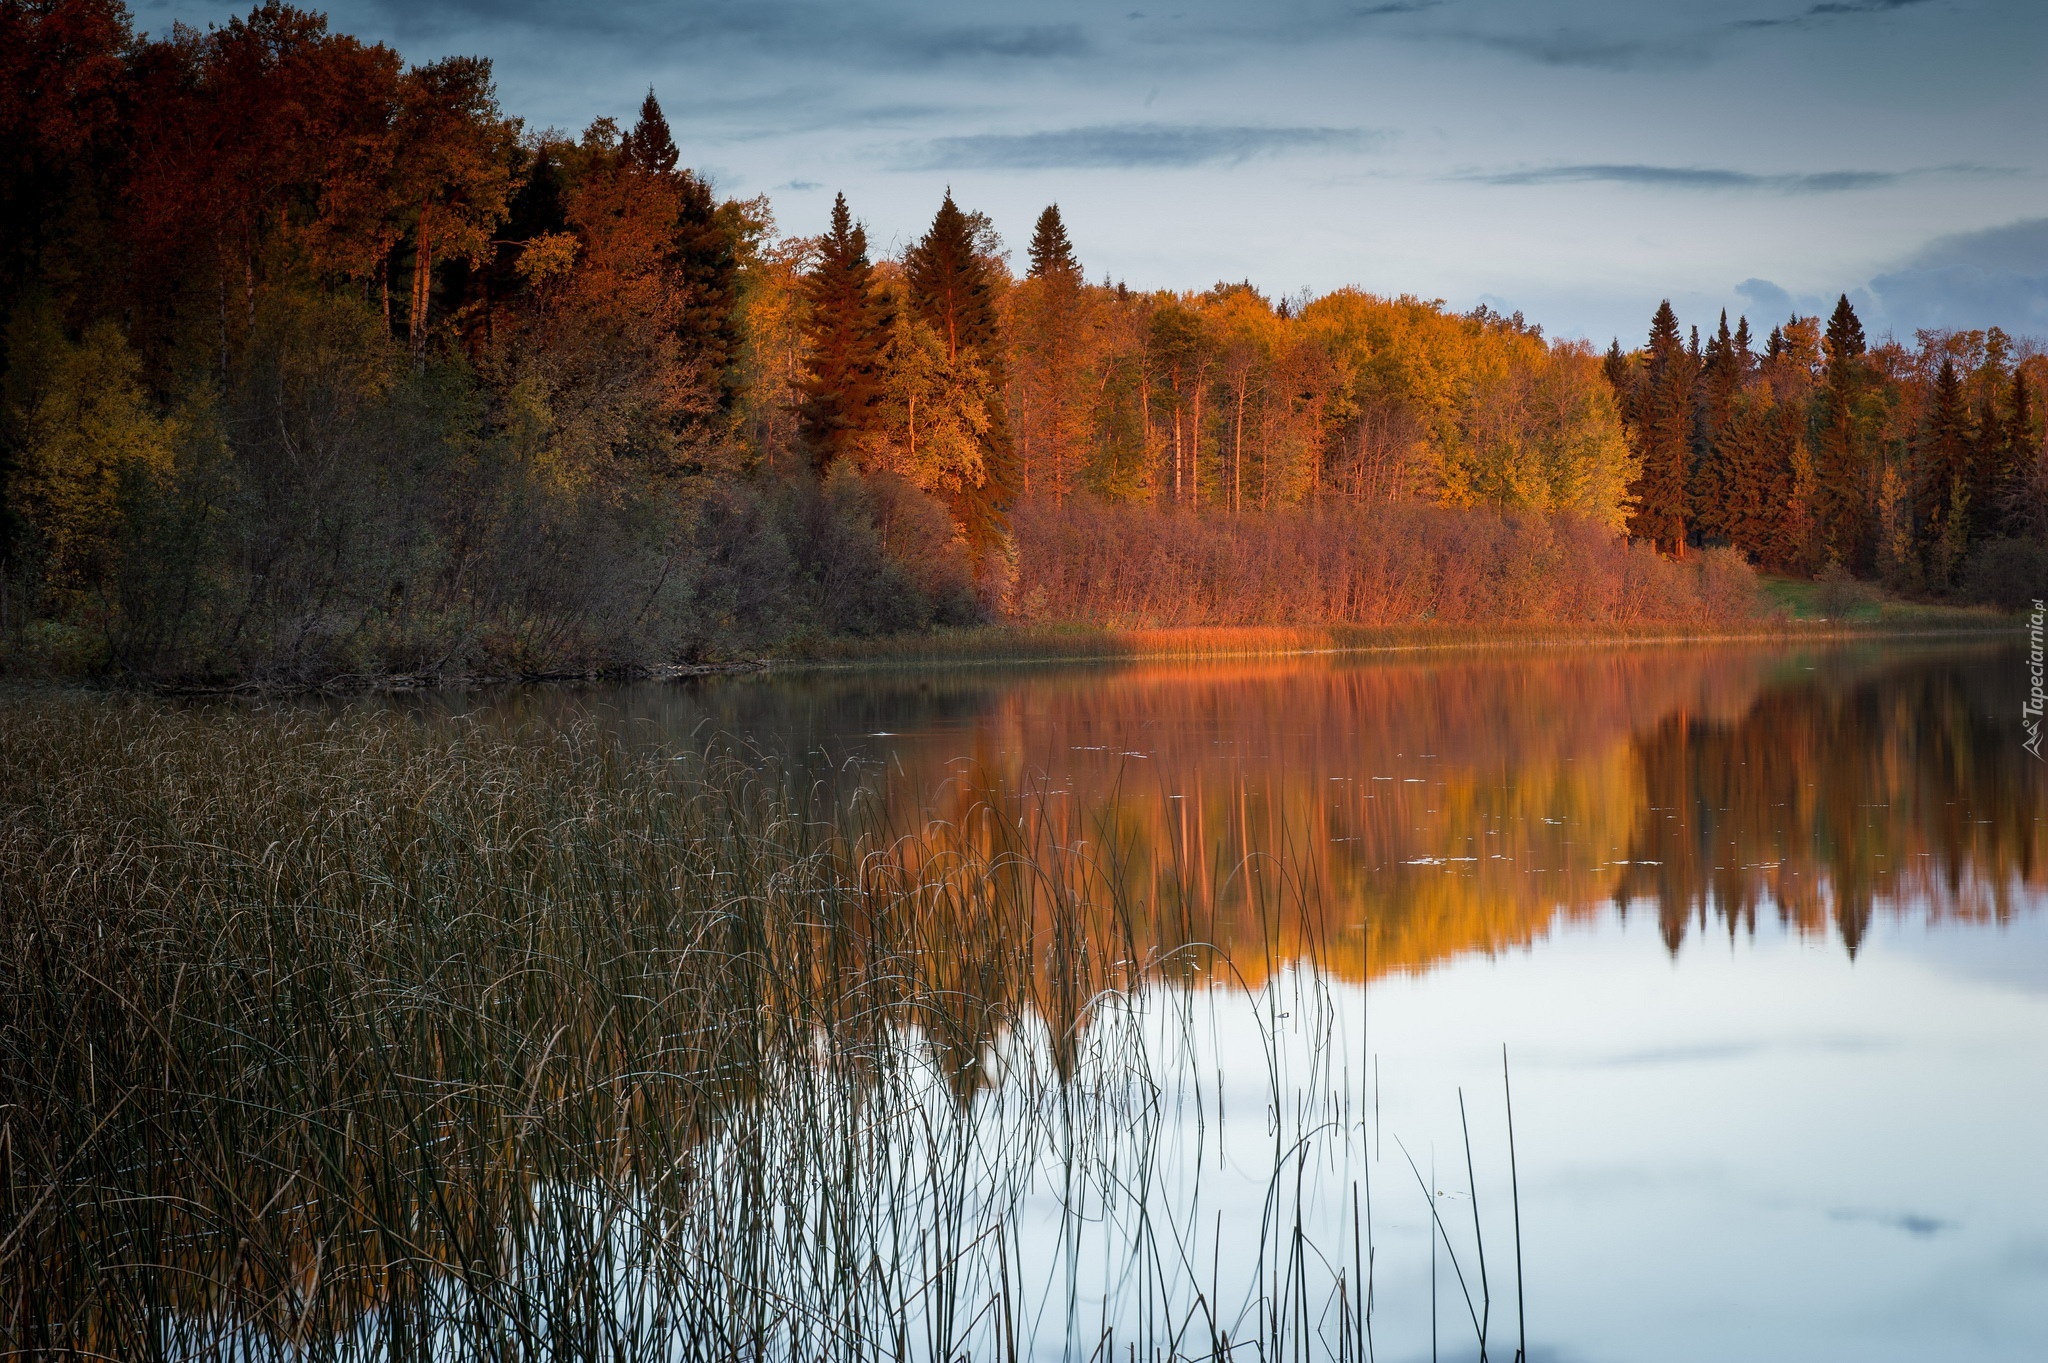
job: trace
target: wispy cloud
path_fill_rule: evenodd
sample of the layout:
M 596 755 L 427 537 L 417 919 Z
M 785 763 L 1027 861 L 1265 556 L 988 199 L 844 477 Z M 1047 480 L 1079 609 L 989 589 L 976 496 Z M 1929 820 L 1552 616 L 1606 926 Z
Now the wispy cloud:
M 1544 66 L 1614 70 L 1689 68 L 1703 65 L 1713 56 L 1713 44 L 1705 35 L 1689 34 L 1658 38 L 1627 37 L 1604 31 L 1568 27 L 1536 32 L 1500 32 L 1475 29 L 1454 29 L 1430 36 L 1528 60 Z
M 1091 126 L 1017 134 L 985 134 L 939 138 L 922 145 L 906 157 L 906 169 L 1169 168 L 1240 162 L 1259 156 L 1297 152 L 1334 152 L 1367 150 L 1383 139 L 1385 134 L 1359 128 L 1183 125 L 1146 123 Z
M 1802 11 L 1791 15 L 1734 21 L 1730 26 L 1739 29 L 1760 29 L 1807 25 L 1816 21 L 1842 17 L 1888 13 L 1928 4 L 1931 0 L 1825 0 L 1825 2 L 1812 4 Z
M 1929 1238 L 1944 1231 L 1956 1228 L 1957 1222 L 1916 1211 L 1849 1208 L 1829 1209 L 1828 1218 L 1840 1222 L 1863 1222 L 1898 1230 L 1916 1238 Z
M 1081 56 L 1089 50 L 1089 43 L 1079 24 L 978 26 L 908 34 L 901 40 L 911 54 L 932 62 L 989 57 L 1010 58 L 1051 58 Z
M 1753 190 L 1786 193 L 1828 193 L 1883 187 L 1930 173 L 1922 170 L 1896 171 L 1842 170 L 1800 173 L 1758 173 L 1723 168 L 1670 166 L 1632 163 L 1594 163 L 1562 165 L 1463 175 L 1453 178 L 1499 186 L 1530 186 L 1598 182 L 1690 190 Z
M 1093 47 L 1081 23 L 949 23 L 926 7 L 889 3 L 858 6 L 802 0 L 695 0 L 680 6 L 665 0 L 628 0 L 570 11 L 550 0 L 362 0 L 364 7 L 382 16 L 401 37 L 437 39 L 486 30 L 501 40 L 508 27 L 585 44 L 628 44 L 638 53 L 717 50 L 759 56 L 829 58 L 897 68 L 983 63 L 1023 63 L 1088 56 Z

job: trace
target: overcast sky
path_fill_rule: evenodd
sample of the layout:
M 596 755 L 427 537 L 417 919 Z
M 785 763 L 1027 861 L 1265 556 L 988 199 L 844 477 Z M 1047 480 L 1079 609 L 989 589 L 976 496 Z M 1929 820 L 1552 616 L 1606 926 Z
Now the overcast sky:
M 685 157 L 729 196 L 771 195 L 784 233 L 819 232 L 839 190 L 885 250 L 916 236 L 949 185 L 962 205 L 991 213 L 1020 264 L 1032 219 L 1056 199 L 1090 276 L 1182 290 L 1245 277 L 1272 294 L 1350 285 L 1524 312 L 1555 333 L 1639 343 L 1659 297 L 1704 326 L 1723 305 L 1767 326 L 1849 292 L 1873 332 L 1993 325 L 2048 338 L 2048 4 L 2041 0 L 1292 0 L 1133 0 L 1129 5 L 977 0 L 335 0 L 333 27 L 394 45 L 413 62 L 461 52 L 493 58 L 506 112 L 572 131 L 605 114 L 628 122 L 650 84 L 661 98 Z M 175 19 L 202 25 L 248 7 L 195 0 L 134 0 L 138 28 L 162 33 Z

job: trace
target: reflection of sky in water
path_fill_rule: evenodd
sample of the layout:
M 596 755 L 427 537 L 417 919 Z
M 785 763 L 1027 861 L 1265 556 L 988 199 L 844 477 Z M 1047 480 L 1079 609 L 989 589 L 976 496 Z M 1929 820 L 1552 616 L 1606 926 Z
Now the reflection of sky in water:
M 1883 919 L 1853 963 L 1837 946 L 1765 929 L 1754 940 L 1690 942 L 1672 962 L 1651 925 L 1602 919 L 1500 959 L 1463 958 L 1424 976 L 1375 982 L 1371 1006 L 1388 1120 L 1434 1134 L 1440 1151 L 1457 1140 L 1450 1088 L 1497 1094 L 1498 1043 L 1508 1041 L 1514 1061 L 1526 1252 L 1537 1336 L 1583 1358 L 2037 1358 L 2048 1337 L 2048 1167 L 2039 1157 L 2048 1108 L 2048 922 L 2036 911 L 1999 928 Z M 1975 967 L 1996 955 L 2015 963 L 2005 980 L 1988 982 Z
M 1511 1357 L 1516 1337 L 1512 1206 L 1501 1083 L 1501 1042 L 1510 1047 L 1532 1357 L 1597 1360 L 2037 1358 L 2048 1333 L 2048 1169 L 2037 1156 L 2048 1093 L 2048 915 L 2030 911 L 2003 927 L 1883 920 L 1858 957 L 1772 927 L 1734 941 L 1697 941 L 1670 958 L 1653 926 L 1602 913 L 1515 953 L 1457 958 L 1428 973 L 1318 990 L 1286 971 L 1261 992 L 1154 993 L 1146 1005 L 1154 1074 L 1167 1078 L 1145 1177 L 1156 1234 L 1216 1297 L 1226 1323 L 1241 1309 L 1264 1249 L 1267 1275 L 1284 1248 L 1298 1198 L 1311 1261 L 1347 1260 L 1355 1180 L 1370 1178 L 1377 1346 L 1388 1359 L 1428 1356 L 1431 1234 L 1413 1156 L 1478 1295 L 1459 1096 L 1465 1099 L 1490 1272 L 1493 1356 Z M 1055 1178 L 1026 1203 L 1020 1274 L 1053 1305 L 1036 1339 L 1040 1356 L 1059 1357 L 1066 1276 Z M 1082 1339 L 1116 1312 L 1118 1274 L 1136 1217 L 1128 1208 L 1074 1235 Z M 1472 1334 L 1448 1259 L 1439 1258 L 1437 1292 L 1443 1357 L 1469 1357 Z M 2030 983 L 1990 984 L 1955 963 L 1955 944 L 1972 940 L 2034 964 Z M 1274 1155 L 1301 1140 L 1308 1158 L 1273 1181 Z M 1307 1294 L 1328 1311 L 1313 1269 Z
M 1514 1309 L 1499 1065 L 1503 1042 L 1513 1057 L 1531 1339 L 1538 1359 L 2035 1359 L 2048 1353 L 2048 892 L 2043 773 L 2017 751 L 2019 666 L 2009 649 L 1808 651 L 1688 649 L 1412 661 L 830 674 L 676 687 L 519 694 L 481 708 L 600 718 L 650 741 L 676 741 L 706 726 L 741 736 L 822 778 L 836 765 L 888 786 L 898 810 L 957 812 L 974 791 L 1034 789 L 1064 839 L 1121 842 L 1140 902 L 1202 905 L 1205 928 L 1247 964 L 1240 864 L 1255 853 L 1299 876 L 1318 925 L 1254 970 L 1282 1046 L 1269 1058 L 1246 995 L 1208 991 L 1185 1035 L 1221 1092 L 1166 1107 L 1152 1195 L 1162 1210 L 1195 1218 L 1181 1251 L 1222 1266 L 1257 1242 L 1279 1132 L 1367 1121 L 1376 1209 L 1378 1338 L 1388 1359 L 1427 1356 L 1430 1234 L 1407 1152 L 1451 1195 L 1464 1190 L 1457 1093 L 1467 1094 L 1493 1283 L 1495 1353 L 1512 1354 Z M 1357 1150 L 1322 1136 L 1302 1177 L 1310 1239 L 1342 1244 Z M 1337 1043 L 1317 1072 L 1306 1049 L 1315 1009 L 1287 964 L 1310 950 L 1341 978 L 1373 977 L 1365 1021 L 1356 984 L 1332 984 Z M 1445 1262 L 1437 1284 L 1446 1358 L 1471 1338 Z M 1470 1231 L 1469 1201 L 1439 1201 L 1455 1244 Z M 1266 1120 L 1272 1063 L 1297 1110 Z

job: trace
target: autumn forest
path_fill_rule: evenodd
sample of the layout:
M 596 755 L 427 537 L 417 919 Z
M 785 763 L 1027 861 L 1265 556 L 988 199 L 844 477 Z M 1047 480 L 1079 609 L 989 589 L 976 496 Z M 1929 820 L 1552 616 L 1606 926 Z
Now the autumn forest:
M 558 672 L 763 655 L 813 641 L 1010 620 L 1094 625 L 1468 622 L 1717 624 L 1755 614 L 1761 573 L 1871 581 L 1906 597 L 2019 606 L 2048 578 L 2048 353 L 1996 329 L 1868 338 L 1847 297 L 1828 316 L 1688 325 L 1661 305 L 1641 346 L 1554 340 L 1524 317 L 1354 290 L 1274 298 L 1247 281 L 1177 294 L 1095 279 L 1056 205 L 1007 245 L 995 222 L 944 192 L 924 233 L 896 255 L 878 249 L 843 195 L 820 237 L 782 235 L 768 200 L 720 198 L 650 90 L 630 126 L 602 118 L 576 134 L 531 127 L 499 105 L 486 58 L 416 64 L 274 2 L 216 29 L 142 36 L 118 0 L 0 0 L 0 491 L 0 663 L 18 670 L 172 680 Z

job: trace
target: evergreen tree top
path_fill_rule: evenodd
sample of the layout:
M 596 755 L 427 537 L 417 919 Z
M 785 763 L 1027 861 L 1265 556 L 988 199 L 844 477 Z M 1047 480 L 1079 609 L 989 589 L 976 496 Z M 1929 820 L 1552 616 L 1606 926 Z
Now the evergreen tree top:
M 1074 253 L 1056 202 L 1047 207 L 1037 219 L 1029 247 L 1029 278 L 1042 278 L 1056 274 L 1080 278 L 1081 267 Z
M 1668 299 L 1662 301 L 1653 316 L 1649 339 L 1649 348 L 1652 354 L 1658 356 L 1674 353 L 1682 347 L 1678 319 L 1670 303 Z
M 1840 363 L 1860 357 L 1866 350 L 1865 335 L 1856 313 L 1844 294 L 1840 296 L 1828 324 L 1825 335 L 1826 351 L 1831 362 Z
M 825 238 L 824 259 L 826 263 L 840 265 L 867 264 L 867 244 L 864 227 L 852 220 L 843 192 L 835 196 L 830 228 Z
M 918 315 L 947 342 L 949 359 L 964 350 L 974 351 L 986 363 L 993 363 L 1001 340 L 989 268 L 978 248 L 980 217 L 962 212 L 948 191 L 927 233 L 905 254 L 904 265 L 910 300 Z
M 625 140 L 624 149 L 629 162 L 643 171 L 659 174 L 674 174 L 679 162 L 679 152 L 672 138 L 669 127 L 651 86 L 640 109 L 637 121 Z

